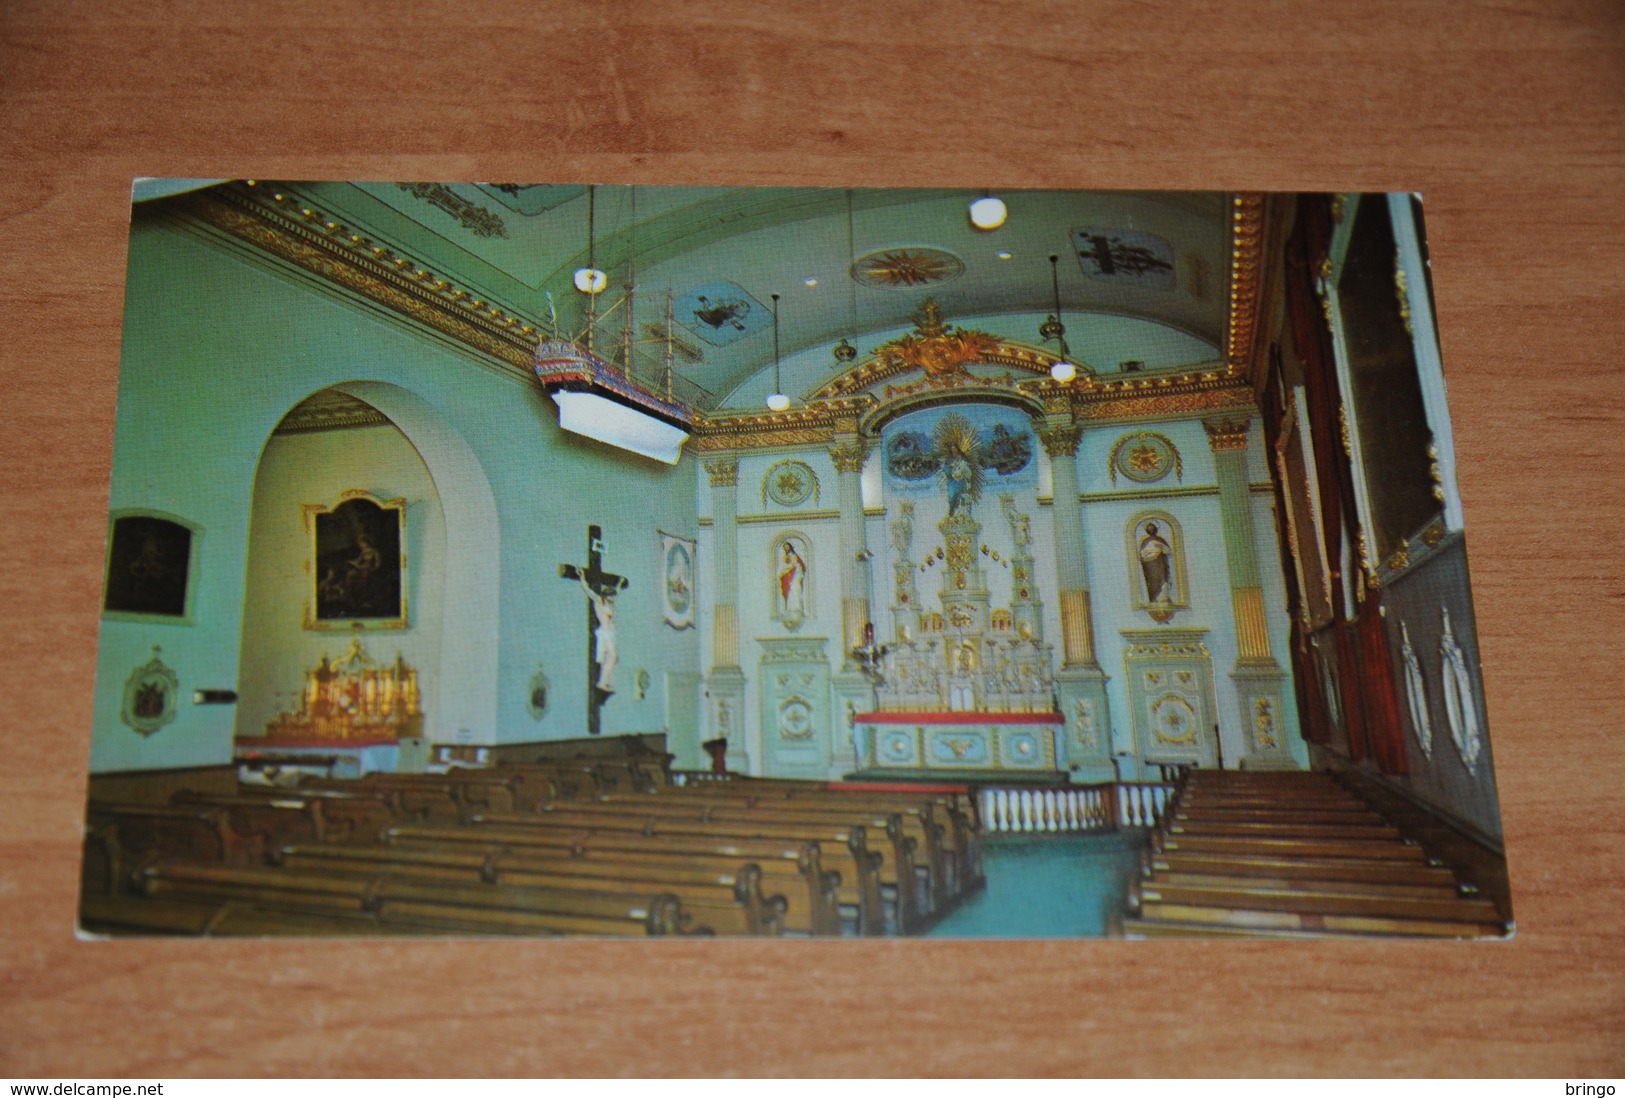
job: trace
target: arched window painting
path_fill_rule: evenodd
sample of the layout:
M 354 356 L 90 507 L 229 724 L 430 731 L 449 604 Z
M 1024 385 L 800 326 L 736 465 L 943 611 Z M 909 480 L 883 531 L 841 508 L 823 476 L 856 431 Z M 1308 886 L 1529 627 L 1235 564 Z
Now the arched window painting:
M 1141 512 L 1132 519 L 1127 531 L 1130 584 L 1135 609 L 1146 610 L 1156 622 L 1165 623 L 1170 620 L 1174 612 L 1189 605 L 1182 536 L 1178 523 L 1167 512 Z
M 311 614 L 307 614 L 306 627 L 317 629 L 348 628 L 357 623 L 379 628 L 405 628 L 408 622 L 403 543 L 405 500 L 382 501 L 360 491 L 345 492 L 336 507 L 305 506 L 306 521 L 313 537 Z
M 774 540 L 771 552 L 773 584 L 773 616 L 792 632 L 798 629 L 810 612 L 810 571 L 811 551 L 806 538 L 800 534 L 785 534 Z
M 109 617 L 186 619 L 188 611 L 188 597 L 192 566 L 194 531 L 181 523 L 153 515 L 139 514 L 114 518 L 110 537 L 103 609 Z

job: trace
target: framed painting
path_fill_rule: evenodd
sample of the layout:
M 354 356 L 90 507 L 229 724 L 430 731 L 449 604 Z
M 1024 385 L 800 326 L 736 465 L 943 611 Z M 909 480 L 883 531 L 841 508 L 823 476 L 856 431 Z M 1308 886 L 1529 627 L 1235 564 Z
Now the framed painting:
M 407 560 L 405 549 L 405 499 L 381 500 L 360 489 L 344 492 L 334 506 L 305 505 L 304 522 L 312 540 L 309 567 L 311 587 L 304 627 L 315 630 L 366 628 L 401 629 L 408 627 Z
M 118 514 L 112 517 L 104 589 L 103 616 L 108 619 L 188 624 L 194 573 L 194 555 L 198 539 L 196 529 L 179 520 L 152 512 Z

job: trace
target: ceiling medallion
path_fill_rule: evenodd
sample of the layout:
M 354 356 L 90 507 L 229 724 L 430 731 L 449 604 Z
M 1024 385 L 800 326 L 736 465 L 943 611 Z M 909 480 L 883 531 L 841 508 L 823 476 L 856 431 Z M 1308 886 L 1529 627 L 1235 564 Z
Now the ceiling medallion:
M 907 289 L 948 282 L 962 275 L 965 269 L 963 261 L 951 252 L 930 246 L 911 245 L 884 248 L 869 252 L 856 258 L 850 267 L 850 277 L 861 285 L 892 289 Z

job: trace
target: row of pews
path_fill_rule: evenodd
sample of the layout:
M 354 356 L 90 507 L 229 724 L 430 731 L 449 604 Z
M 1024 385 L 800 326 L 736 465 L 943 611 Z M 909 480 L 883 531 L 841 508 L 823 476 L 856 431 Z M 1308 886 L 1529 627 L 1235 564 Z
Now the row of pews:
M 831 788 L 822 783 L 752 779 L 677 784 L 665 755 L 515 764 L 429 775 L 373 774 L 353 780 L 303 778 L 293 785 L 240 784 L 229 792 L 180 791 L 162 805 L 92 801 L 87 817 L 81 910 L 82 929 L 101 934 L 272 935 L 866 936 L 919 934 L 984 884 L 974 803 L 964 792 Z
M 1131 885 L 1123 931 L 1130 937 L 1185 936 L 1337 937 L 1341 936 L 1460 937 L 1502 936 L 1510 931 L 1506 916 L 1476 888 L 1402 832 L 1330 773 L 1258 773 L 1198 770 L 1186 775 L 1144 854 L 1140 879 Z

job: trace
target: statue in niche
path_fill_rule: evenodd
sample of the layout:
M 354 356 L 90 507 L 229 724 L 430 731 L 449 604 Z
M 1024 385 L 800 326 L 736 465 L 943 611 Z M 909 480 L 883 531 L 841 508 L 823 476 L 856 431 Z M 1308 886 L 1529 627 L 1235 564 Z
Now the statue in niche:
M 803 553 L 797 546 L 794 538 L 786 537 L 779 542 L 776 588 L 778 618 L 790 629 L 798 628 L 805 616 L 805 594 L 807 565 Z
M 1146 602 L 1154 604 L 1170 604 L 1176 599 L 1173 582 L 1172 545 L 1161 535 L 1158 524 L 1154 521 L 1144 523 L 1143 532 L 1137 542 L 1137 553 L 1145 584 Z

